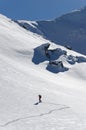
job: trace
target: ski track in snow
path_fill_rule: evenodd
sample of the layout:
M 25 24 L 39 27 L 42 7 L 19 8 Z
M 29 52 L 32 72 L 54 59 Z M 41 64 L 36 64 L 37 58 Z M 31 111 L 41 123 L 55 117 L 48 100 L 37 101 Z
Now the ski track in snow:
M 63 105 L 61 106 L 64 106 L 57 109 L 53 109 L 48 112 L 39 114 L 38 115 L 34 115 L 25 117 L 19 118 L 9 121 L 4 124 L 0 125 L 0 127 L 5 127 L 16 122 L 23 120 L 37 117 L 41 117 L 52 113 L 56 111 L 64 110 L 70 108 L 70 107 Z M 61 105 L 61 104 L 47 103 L 48 104 L 57 105 Z

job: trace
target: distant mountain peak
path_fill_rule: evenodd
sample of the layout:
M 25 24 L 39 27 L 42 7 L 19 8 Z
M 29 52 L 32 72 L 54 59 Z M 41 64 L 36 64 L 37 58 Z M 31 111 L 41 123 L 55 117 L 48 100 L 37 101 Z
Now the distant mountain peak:
M 38 21 L 34 22 L 28 21 L 17 21 L 18 24 L 24 28 L 34 33 L 36 33 L 43 36 L 45 38 L 57 44 L 59 44 L 63 46 L 69 46 L 73 48 L 73 50 L 74 50 L 83 54 L 86 54 L 86 6 L 84 6 L 84 7 L 78 10 L 73 11 L 69 13 L 63 15 L 51 21 Z

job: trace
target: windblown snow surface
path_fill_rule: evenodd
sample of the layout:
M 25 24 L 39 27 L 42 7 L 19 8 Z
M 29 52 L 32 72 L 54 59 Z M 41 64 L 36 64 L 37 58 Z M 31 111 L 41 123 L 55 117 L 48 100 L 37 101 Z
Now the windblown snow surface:
M 75 52 L 71 50 L 67 50 L 67 49 L 59 45 L 55 45 L 55 44 L 42 38 L 41 36 L 34 33 L 28 31 L 21 27 L 16 23 L 12 21 L 4 16 L 0 15 L 0 130 L 86 130 L 86 61 L 85 56 Z M 56 65 L 58 64 L 49 64 L 50 60 L 48 59 L 51 57 L 46 57 L 43 49 L 47 45 L 49 45 L 45 43 L 50 43 L 50 50 L 48 50 L 48 56 L 51 56 L 53 60 L 57 63 L 58 59 L 63 62 L 63 67 Z M 59 50 L 55 48 L 59 48 L 60 54 L 57 59 L 50 53 L 54 53 L 57 54 L 56 50 Z M 35 105 L 38 101 L 38 96 L 40 93 L 42 96 L 42 103 Z M 56 71 L 53 71 L 52 67 L 57 67 Z M 42 60 L 40 60 L 40 56 L 42 56 Z M 77 61 L 76 55 L 79 59 Z M 64 69 L 64 72 L 60 70 Z M 62 53 L 66 52 L 67 54 Z M 39 63 L 35 61 L 39 61 Z M 52 52 L 49 51 L 52 50 Z

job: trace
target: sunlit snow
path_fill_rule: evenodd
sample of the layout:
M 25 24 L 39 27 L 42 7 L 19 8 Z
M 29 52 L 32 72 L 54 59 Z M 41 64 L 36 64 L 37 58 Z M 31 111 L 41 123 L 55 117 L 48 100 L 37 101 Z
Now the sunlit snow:
M 86 56 L 82 55 L 71 50 L 68 50 L 64 47 L 55 44 L 43 38 L 39 35 L 26 30 L 18 25 L 17 23 L 1 15 L 0 16 L 0 130 L 85 130 L 86 128 L 86 63 L 83 59 L 83 57 L 85 61 Z M 36 55 L 35 60 L 33 60 L 35 52 L 33 51 L 43 46 L 47 43 L 51 44 L 48 52 L 53 59 L 57 61 L 59 59 L 56 59 L 50 50 L 53 50 L 60 47 L 61 54 L 59 58 L 62 60 L 64 66 L 68 68 L 68 71 L 54 73 L 45 68 L 49 65 L 49 60 L 46 56 L 44 50 L 39 50 L 42 54 Z M 36 59 L 41 55 L 44 59 L 38 64 L 36 64 Z M 40 93 L 42 96 L 42 103 L 35 105 L 38 101 L 38 96 Z M 75 57 L 79 58 L 80 62 L 75 62 Z M 63 55 L 63 50 L 67 52 L 66 56 Z M 74 60 L 74 64 L 70 63 Z M 54 52 L 57 54 L 57 51 Z

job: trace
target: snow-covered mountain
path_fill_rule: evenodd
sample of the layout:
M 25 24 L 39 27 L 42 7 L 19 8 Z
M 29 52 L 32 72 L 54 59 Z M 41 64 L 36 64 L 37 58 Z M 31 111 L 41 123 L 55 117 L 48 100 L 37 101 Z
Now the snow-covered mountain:
M 85 130 L 86 128 L 86 70 L 86 56 L 68 49 L 60 45 L 45 39 L 41 36 L 45 33 L 37 27 L 38 23 L 36 22 L 25 22 L 29 24 L 22 24 L 23 28 L 19 26 L 19 22 L 15 22 L 8 18 L 0 14 L 0 130 Z M 38 101 L 38 96 L 40 93 L 42 96 L 42 103 L 36 104 Z M 32 32 L 26 29 L 26 25 L 30 25 L 34 31 Z M 37 32 L 33 33 L 35 31 L 35 27 Z
M 22 26 L 36 33 L 44 35 L 45 38 L 54 42 L 57 44 L 59 43 L 59 44 L 64 46 L 68 45 L 68 46 L 72 47 L 73 50 L 77 51 L 86 55 L 86 7 L 82 8 L 81 10 L 77 10 L 67 14 L 61 16 L 61 17 L 54 19 L 56 20 L 48 21 L 38 21 L 34 23 L 32 22 L 28 23 L 27 21 L 19 21 L 20 25 L 24 25 Z

